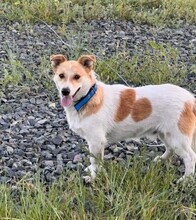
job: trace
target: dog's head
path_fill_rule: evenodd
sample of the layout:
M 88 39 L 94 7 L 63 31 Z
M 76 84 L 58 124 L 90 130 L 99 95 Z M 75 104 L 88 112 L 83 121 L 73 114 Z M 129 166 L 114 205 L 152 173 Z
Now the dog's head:
M 74 60 L 68 61 L 63 55 L 60 54 L 56 55 L 51 55 L 50 59 L 52 67 L 54 73 L 54 77 L 53 79 L 60 94 L 61 100 L 61 104 L 63 107 L 67 107 L 72 105 L 72 103 L 79 100 L 88 93 L 89 89 L 95 84 L 95 78 L 93 68 L 96 61 L 96 57 L 93 55 L 84 55 L 80 57 L 77 61 L 72 61 Z

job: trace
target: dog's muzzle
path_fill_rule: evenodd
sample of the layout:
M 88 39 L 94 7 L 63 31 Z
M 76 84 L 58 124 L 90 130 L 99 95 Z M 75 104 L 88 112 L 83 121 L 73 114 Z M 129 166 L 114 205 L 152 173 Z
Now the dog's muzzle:
M 62 95 L 64 96 L 68 96 L 69 95 L 71 91 L 70 88 L 66 87 L 68 88 L 63 88 L 61 91 Z

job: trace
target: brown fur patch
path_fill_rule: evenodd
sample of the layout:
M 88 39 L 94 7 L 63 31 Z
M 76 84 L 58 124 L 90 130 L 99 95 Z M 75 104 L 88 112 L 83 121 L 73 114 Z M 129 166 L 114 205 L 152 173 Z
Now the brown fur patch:
M 138 122 L 145 119 L 150 116 L 151 112 L 152 112 L 152 108 L 151 103 L 149 100 L 150 99 L 144 98 L 140 98 L 142 99 L 138 99 L 135 103 L 132 109 L 131 115 L 134 121 L 137 122 Z
M 192 104 L 188 102 L 185 102 L 184 107 L 184 108 L 181 114 L 178 122 L 178 126 L 180 130 L 183 134 L 188 136 L 191 137 L 192 137 L 192 135 L 194 131 L 196 120 L 195 114 L 194 112 L 194 108 Z
M 134 89 L 127 89 L 123 91 L 122 90 L 120 97 L 120 99 L 117 111 L 115 116 L 114 119 L 115 122 L 119 122 L 124 120 L 128 115 L 131 115 L 134 121 L 137 122 L 138 122 L 145 119 L 146 118 L 150 115 L 152 111 L 152 107 L 150 102 L 147 98 L 143 98 L 139 99 L 136 101 L 136 95 Z
M 103 92 L 103 88 L 100 86 L 99 85 L 95 94 L 89 101 L 81 110 L 84 112 L 84 116 L 89 116 L 93 114 L 97 113 L 103 104 L 104 95 Z
M 115 122 L 119 122 L 125 119 L 130 113 L 135 101 L 136 97 L 136 95 L 134 89 L 125 89 L 127 90 L 123 90 L 120 95 L 120 99 L 116 114 L 115 115 L 114 120 Z

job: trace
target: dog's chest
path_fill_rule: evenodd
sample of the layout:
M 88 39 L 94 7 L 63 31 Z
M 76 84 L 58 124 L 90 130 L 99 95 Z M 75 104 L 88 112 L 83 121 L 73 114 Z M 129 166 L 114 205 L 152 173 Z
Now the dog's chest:
M 78 116 L 78 115 L 73 112 L 74 113 L 67 112 L 66 110 L 66 115 L 67 119 L 70 129 L 79 135 L 83 137 L 84 136 L 84 132 L 82 127 L 81 124 L 81 120 Z

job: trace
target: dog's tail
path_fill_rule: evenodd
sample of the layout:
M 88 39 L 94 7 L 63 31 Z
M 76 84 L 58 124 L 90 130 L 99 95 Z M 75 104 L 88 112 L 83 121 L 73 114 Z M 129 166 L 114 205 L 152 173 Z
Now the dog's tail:
M 192 142 L 191 146 L 194 151 L 196 152 L 196 124 L 195 126 L 195 130 L 193 135 Z M 194 104 L 193 109 L 193 113 L 195 116 L 195 122 L 196 120 L 196 98 Z

